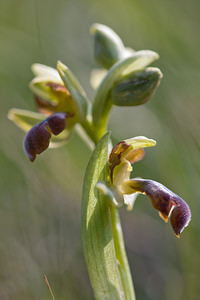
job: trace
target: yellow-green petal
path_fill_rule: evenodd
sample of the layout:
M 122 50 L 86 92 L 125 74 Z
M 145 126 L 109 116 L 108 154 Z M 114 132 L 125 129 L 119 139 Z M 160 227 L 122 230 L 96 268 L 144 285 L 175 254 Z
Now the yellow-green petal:
M 51 81 L 55 81 L 61 84 L 62 84 L 62 81 L 57 70 L 54 68 L 41 64 L 36 63 L 31 66 L 31 69 L 35 76 L 40 77 L 48 77 Z

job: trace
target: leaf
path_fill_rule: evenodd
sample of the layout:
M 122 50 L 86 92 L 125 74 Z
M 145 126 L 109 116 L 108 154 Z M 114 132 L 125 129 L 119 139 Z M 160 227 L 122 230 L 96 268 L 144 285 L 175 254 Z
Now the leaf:
M 106 200 L 104 195 L 95 188 L 98 181 L 102 180 L 107 181 L 109 173 L 108 164 L 107 166 L 110 144 L 110 135 L 108 132 L 98 144 L 89 162 L 84 179 L 82 203 L 82 233 L 84 250 L 86 262 L 91 282 L 96 299 L 100 299 L 109 300 L 113 299 L 117 300 L 121 299 L 125 299 L 124 293 L 122 288 L 122 284 L 118 268 L 114 245 L 110 212 L 110 208 Z

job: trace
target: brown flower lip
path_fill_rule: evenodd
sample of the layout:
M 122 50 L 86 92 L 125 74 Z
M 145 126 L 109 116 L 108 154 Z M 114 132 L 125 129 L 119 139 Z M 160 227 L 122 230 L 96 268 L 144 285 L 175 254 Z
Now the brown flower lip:
M 50 141 L 51 137 L 52 134 L 57 135 L 61 133 L 65 128 L 66 127 L 66 123 L 67 113 L 61 113 L 63 112 L 59 113 L 55 113 L 53 114 L 45 120 L 34 126 L 29 130 L 25 137 L 24 142 L 24 148 L 25 152 L 29 158 L 32 162 L 35 160 L 37 154 L 39 154 L 45 151 L 49 146 Z
M 159 211 L 160 216 L 167 222 L 170 216 L 170 222 L 174 232 L 178 237 L 183 230 L 189 223 L 191 219 L 191 212 L 189 207 L 185 201 L 177 195 L 163 185 L 157 182 L 152 180 L 140 179 L 132 179 L 127 182 L 128 186 L 132 188 L 138 192 L 145 193 L 149 197 L 154 208 Z
M 47 121 L 44 121 L 32 127 L 28 132 L 25 137 L 24 142 L 24 148 L 25 152 L 29 158 L 32 162 L 35 160 L 36 156 L 36 154 L 39 154 L 46 150 L 48 147 L 50 142 L 51 134 L 47 129 Z
M 47 117 L 47 122 L 50 129 L 53 134 L 56 135 L 60 134 L 65 128 L 66 126 L 66 117 L 69 116 L 65 113 L 55 113 L 48 118 Z

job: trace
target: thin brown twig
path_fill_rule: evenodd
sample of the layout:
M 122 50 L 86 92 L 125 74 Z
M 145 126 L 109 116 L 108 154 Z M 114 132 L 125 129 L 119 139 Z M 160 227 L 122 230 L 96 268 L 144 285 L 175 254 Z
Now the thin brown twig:
M 55 297 L 54 296 L 51 288 L 46 275 L 44 275 L 44 278 L 46 283 L 51 295 L 53 300 L 55 300 Z

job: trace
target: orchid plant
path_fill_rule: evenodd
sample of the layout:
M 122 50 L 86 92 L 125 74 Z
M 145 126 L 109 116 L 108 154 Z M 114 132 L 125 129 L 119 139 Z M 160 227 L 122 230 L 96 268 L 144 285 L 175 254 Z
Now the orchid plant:
M 10 109 L 8 116 L 19 127 L 25 131 L 24 149 L 31 162 L 49 147 L 57 147 L 63 145 L 73 131 L 82 128 L 86 135 L 93 152 L 87 167 L 83 185 L 82 208 L 82 235 L 85 258 L 95 298 L 109 300 L 135 299 L 133 284 L 125 249 L 119 213 L 119 208 L 125 205 L 128 210 L 132 209 L 136 196 L 140 193 L 146 194 L 154 207 L 165 222 L 170 218 L 171 226 L 177 237 L 189 223 L 191 215 L 188 205 L 178 196 L 161 184 L 150 179 L 131 178 L 132 165 L 142 159 L 144 155 L 144 148 L 157 145 L 154 140 L 141 136 L 125 139 L 113 147 L 111 139 L 111 134 L 108 130 L 108 120 L 111 109 L 114 105 L 121 106 L 136 106 L 144 104 L 154 95 L 162 77 L 162 72 L 157 68 L 148 66 L 158 58 L 158 54 L 149 50 L 136 51 L 125 47 L 119 36 L 107 26 L 99 24 L 93 24 L 90 30 L 94 44 L 94 56 L 101 68 L 92 71 L 91 83 L 96 89 L 94 98 L 91 102 L 77 79 L 68 67 L 59 61 L 56 69 L 40 64 L 35 64 L 31 67 L 35 77 L 30 83 L 30 87 L 34 95 L 38 113 L 17 109 Z

